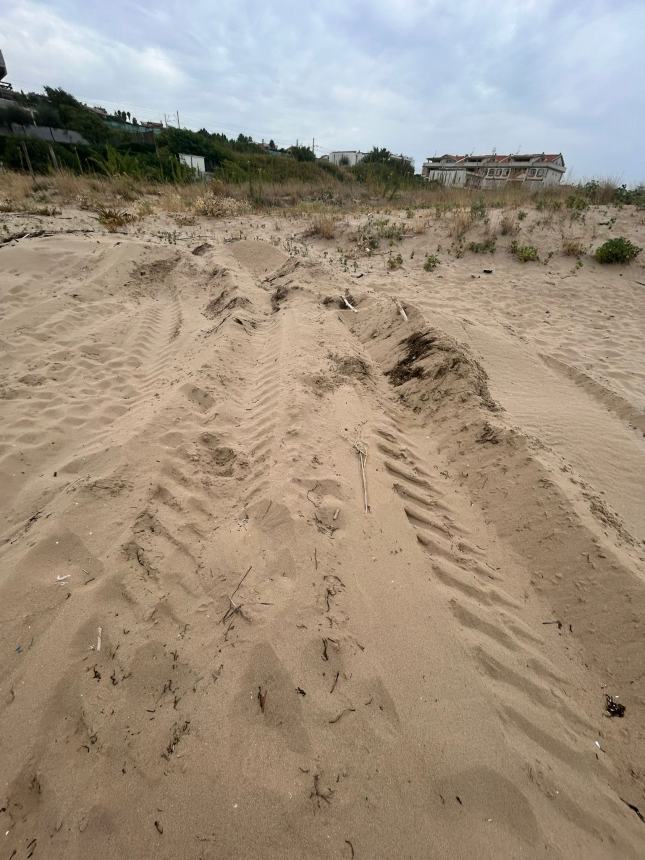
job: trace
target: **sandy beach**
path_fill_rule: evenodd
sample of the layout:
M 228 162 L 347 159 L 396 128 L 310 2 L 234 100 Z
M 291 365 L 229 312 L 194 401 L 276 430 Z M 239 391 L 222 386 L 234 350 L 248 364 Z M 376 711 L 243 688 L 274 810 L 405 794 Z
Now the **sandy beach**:
M 476 222 L 455 254 L 455 216 L 430 210 L 339 213 L 327 239 L 308 217 L 236 212 L 227 217 L 182 219 L 156 209 L 116 232 L 108 232 L 91 211 L 69 205 L 57 216 L 5 212 L 0 237 L 0 648 L 0 850 L 2 858 L 472 858 L 643 858 L 645 851 L 645 260 L 612 267 L 562 252 L 563 229 L 589 249 L 618 234 L 645 248 L 645 213 L 634 207 L 593 207 L 575 224 L 530 208 L 516 229 L 539 249 L 540 261 L 521 263 L 507 251 L 513 237 L 499 232 L 503 212 L 490 209 L 485 230 L 498 236 L 494 254 L 468 250 L 485 228 Z M 370 230 L 382 236 L 377 249 L 362 241 Z M 624 716 L 610 715 L 609 702 L 626 706 Z

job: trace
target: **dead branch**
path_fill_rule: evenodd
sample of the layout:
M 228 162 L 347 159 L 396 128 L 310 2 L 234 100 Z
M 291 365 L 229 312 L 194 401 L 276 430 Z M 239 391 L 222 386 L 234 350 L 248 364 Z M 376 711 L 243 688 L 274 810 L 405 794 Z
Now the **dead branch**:
M 365 467 L 367 456 L 367 450 L 363 443 L 359 442 L 355 442 L 354 447 L 358 455 L 360 465 L 363 488 L 363 497 L 365 514 L 371 510 L 368 502 L 367 483 Z
M 408 322 L 408 318 L 406 313 L 401 303 L 398 299 L 394 299 L 400 314 L 404 321 Z

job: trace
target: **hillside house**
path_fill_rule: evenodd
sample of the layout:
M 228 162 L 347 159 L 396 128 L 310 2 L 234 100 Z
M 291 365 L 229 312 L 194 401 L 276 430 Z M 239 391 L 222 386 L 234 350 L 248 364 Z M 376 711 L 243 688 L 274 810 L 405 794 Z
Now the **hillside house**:
M 186 166 L 194 170 L 198 177 L 204 177 L 206 173 L 205 160 L 204 156 L 184 153 L 179 153 L 178 156 L 180 162 Z
M 351 151 L 340 150 L 342 151 L 333 151 L 326 155 L 321 156 L 319 160 L 323 161 L 327 161 L 333 164 L 341 166 L 354 166 L 363 160 L 368 153 L 360 151 L 349 150 Z M 394 159 L 399 159 L 408 162 L 414 170 L 414 158 L 400 154 L 391 153 L 390 157 Z
M 482 188 L 495 188 L 511 183 L 525 183 L 535 188 L 559 184 L 566 169 L 562 154 L 523 154 L 501 155 L 493 153 L 488 155 L 446 155 L 427 158 L 422 167 L 422 174 L 426 179 L 440 182 L 447 185 Z
M 354 166 L 360 162 L 364 158 L 367 153 L 359 151 L 350 150 L 348 151 L 333 151 L 326 155 L 321 156 L 319 160 L 326 161 L 338 166 Z
M 0 52 L 0 88 L 3 92 L 3 95 L 7 96 L 12 90 L 12 85 L 9 83 L 3 80 L 7 74 L 7 69 L 5 61 L 1 51 Z

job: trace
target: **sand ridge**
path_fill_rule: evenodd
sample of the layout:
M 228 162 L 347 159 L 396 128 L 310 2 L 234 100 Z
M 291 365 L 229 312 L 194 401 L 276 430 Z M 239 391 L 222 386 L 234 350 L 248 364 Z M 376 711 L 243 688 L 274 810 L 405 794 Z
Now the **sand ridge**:
M 359 280 L 319 242 L 272 236 L 250 217 L 240 226 L 199 224 L 210 246 L 194 256 L 197 240 L 168 246 L 153 234 L 40 237 L 2 248 L 2 434 L 3 540 L 0 550 L 2 795 L 0 819 L 9 856 L 196 857 L 641 857 L 645 826 L 628 803 L 644 810 L 642 659 L 644 603 L 636 482 L 642 468 L 637 378 L 629 373 L 630 330 L 614 366 L 624 369 L 624 385 L 580 357 L 589 330 L 576 319 L 569 344 L 558 350 L 498 276 L 489 296 L 470 297 L 435 279 L 431 290 L 418 273 L 377 271 L 378 260 L 365 260 Z M 564 421 L 563 398 L 606 440 L 573 460 L 575 422 Z M 604 692 L 618 694 L 628 709 L 624 720 L 606 717 Z M 541 398 L 532 411 L 512 392 L 529 378 Z M 627 459 L 624 474 L 598 463 L 604 449 Z M 369 512 L 365 512 L 357 445 L 365 451 Z M 605 502 L 616 473 L 625 505 Z M 522 318 L 520 338 L 504 328 L 513 312 Z M 503 363 L 507 339 L 515 377 Z M 531 350 L 550 357 L 535 369 Z M 615 300 L 634 310 L 626 291 Z

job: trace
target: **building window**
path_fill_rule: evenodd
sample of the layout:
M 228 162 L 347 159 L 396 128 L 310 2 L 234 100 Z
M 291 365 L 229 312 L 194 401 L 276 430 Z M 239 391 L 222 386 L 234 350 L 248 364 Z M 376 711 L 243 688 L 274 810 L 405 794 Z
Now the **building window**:
M 537 169 L 537 174 L 538 176 L 543 177 L 545 174 L 545 170 L 544 168 L 541 168 Z
M 508 168 L 504 168 L 503 170 L 503 174 L 504 176 L 508 176 L 510 172 L 510 169 Z
M 502 170 L 501 168 L 497 168 L 495 172 L 496 176 L 502 176 Z
M 534 168 L 530 168 L 528 171 L 528 176 L 531 177 L 535 177 L 536 173 L 536 169 Z
M 494 168 L 488 168 L 487 173 L 488 176 L 494 176 L 495 172 Z

